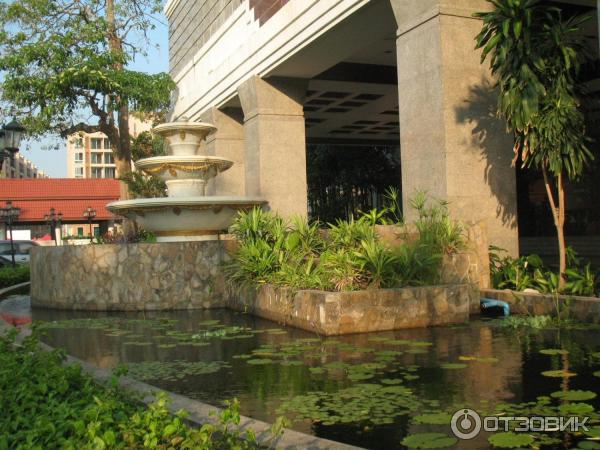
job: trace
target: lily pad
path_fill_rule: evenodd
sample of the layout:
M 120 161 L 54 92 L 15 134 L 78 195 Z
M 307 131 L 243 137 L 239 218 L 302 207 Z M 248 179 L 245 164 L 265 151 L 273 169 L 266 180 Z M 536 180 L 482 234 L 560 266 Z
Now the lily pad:
M 419 449 L 432 449 L 449 447 L 456 444 L 459 441 L 455 438 L 442 433 L 431 432 L 433 433 L 419 433 L 410 435 L 403 439 L 401 443 L 407 447 Z
M 497 433 L 489 437 L 488 440 L 494 447 L 507 448 L 515 448 L 526 447 L 534 442 L 534 438 L 526 434 L 519 434 L 511 432 L 500 432 L 502 433 Z
M 597 371 L 593 373 L 593 376 L 598 377 L 600 377 L 600 371 Z
M 562 400 L 573 401 L 581 401 L 590 400 L 596 398 L 597 394 L 591 391 L 575 390 L 568 391 L 559 391 L 551 393 L 551 397 Z
M 458 360 L 463 361 L 471 361 L 483 363 L 495 363 L 499 361 L 499 359 L 494 357 L 488 357 L 468 356 L 459 356 Z
M 463 369 L 468 367 L 468 365 L 463 363 L 445 363 L 441 365 L 440 364 L 440 368 L 447 370 L 454 370 Z
M 555 378 L 564 378 L 573 377 L 577 375 L 576 373 L 565 370 L 552 370 L 548 371 L 545 371 L 540 374 L 543 376 Z
M 267 365 L 272 363 L 274 361 L 273 360 L 266 358 L 258 358 L 256 359 L 250 359 L 246 361 L 248 363 L 246 364 L 257 365 Z
M 559 411 L 562 416 L 583 416 L 588 414 L 594 411 L 594 407 L 586 403 L 568 403 L 559 406 Z
M 584 431 L 584 434 L 590 438 L 595 439 L 600 439 L 600 425 L 596 426 L 589 427 L 588 431 Z
M 443 412 L 439 412 L 437 413 L 431 413 L 419 415 L 413 418 L 415 423 L 419 424 L 442 425 L 450 424 L 452 417 L 451 415 Z
M 554 356 L 557 355 L 565 355 L 569 354 L 569 351 L 568 350 L 560 349 L 543 349 L 539 351 L 542 354 Z
M 600 450 L 600 443 L 593 441 L 583 441 L 578 443 L 578 445 L 577 449 L 584 450 Z

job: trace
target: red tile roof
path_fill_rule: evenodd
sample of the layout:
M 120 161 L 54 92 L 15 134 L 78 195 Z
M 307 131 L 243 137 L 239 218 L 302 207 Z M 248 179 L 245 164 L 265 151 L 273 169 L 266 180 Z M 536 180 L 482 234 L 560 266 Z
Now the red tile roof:
M 18 222 L 44 222 L 44 216 L 52 208 L 63 214 L 63 221 L 84 221 L 83 212 L 90 205 L 97 213 L 96 220 L 110 220 L 116 218 L 105 208 L 108 203 L 118 200 L 120 195 L 119 181 L 114 179 L 0 179 L 0 208 L 8 200 L 12 200 L 14 206 L 22 208 Z

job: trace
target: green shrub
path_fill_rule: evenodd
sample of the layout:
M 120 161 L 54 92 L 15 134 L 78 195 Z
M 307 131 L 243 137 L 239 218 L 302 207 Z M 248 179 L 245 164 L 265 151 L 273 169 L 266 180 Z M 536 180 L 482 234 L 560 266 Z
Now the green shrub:
M 30 280 L 30 270 L 28 265 L 18 265 L 14 267 L 8 266 L 0 267 L 0 288 L 10 287 L 11 286 L 26 282 Z
M 54 448 L 77 449 L 192 448 L 202 450 L 259 449 L 251 430 L 240 434 L 231 428 L 240 422 L 239 405 L 235 400 L 220 414 L 217 425 L 206 424 L 196 430 L 185 424 L 186 413 L 181 411 L 174 415 L 167 410 L 168 402 L 167 394 L 159 395 L 154 403 L 147 408 L 135 402 L 117 389 L 116 378 L 106 386 L 98 385 L 75 364 L 64 366 L 64 353 L 58 351 L 46 352 L 39 349 L 35 334 L 25 339 L 21 346 L 15 344 L 15 333 L 0 337 L 0 427 L 0 449 L 50 449 Z
M 338 220 L 326 230 L 319 230 L 319 223 L 308 223 L 304 218 L 294 217 L 290 224 L 275 214 L 256 208 L 247 212 L 241 212 L 230 230 L 239 240 L 239 247 L 225 268 L 230 280 L 239 285 L 254 285 L 268 283 L 299 289 L 319 289 L 343 291 L 373 288 L 387 288 L 433 284 L 439 283 L 443 255 L 465 247 L 462 227 L 450 219 L 445 204 L 439 202 L 427 207 L 424 194 L 419 194 L 415 201 L 419 215 L 417 225 L 420 235 L 416 242 L 405 243 L 396 248 L 391 248 L 381 243 L 372 225 L 382 220 L 383 214 L 375 210 L 356 219 Z M 398 202 L 398 192 L 391 191 L 390 195 L 391 201 Z M 390 205 L 385 214 L 398 214 L 397 209 Z
M 545 267 L 541 258 L 535 254 L 513 258 L 509 256 L 500 256 L 505 250 L 491 245 L 490 250 L 490 269 L 492 286 L 497 289 L 509 289 L 519 291 L 527 289 L 534 289 L 543 293 L 557 293 L 569 295 L 594 296 L 600 291 L 598 274 L 594 272 L 589 263 L 584 265 L 573 249 L 567 248 L 567 269 L 565 273 L 565 284 L 563 289 L 559 290 L 559 278 L 558 273 Z

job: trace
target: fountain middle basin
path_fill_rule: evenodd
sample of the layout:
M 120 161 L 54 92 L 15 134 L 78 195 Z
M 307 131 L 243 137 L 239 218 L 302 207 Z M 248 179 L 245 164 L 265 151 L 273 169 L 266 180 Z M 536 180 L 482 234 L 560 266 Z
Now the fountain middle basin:
M 137 222 L 142 228 L 155 234 L 158 240 L 163 242 L 189 240 L 202 240 L 211 239 L 228 228 L 240 210 L 248 210 L 266 203 L 264 199 L 252 197 L 214 196 L 198 196 L 194 197 L 174 197 L 152 198 L 118 201 L 107 205 L 108 209 L 115 213 Z

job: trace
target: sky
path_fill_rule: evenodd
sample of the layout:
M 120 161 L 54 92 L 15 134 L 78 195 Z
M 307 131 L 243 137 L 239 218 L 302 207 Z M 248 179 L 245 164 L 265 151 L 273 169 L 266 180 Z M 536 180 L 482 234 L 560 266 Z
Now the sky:
M 66 177 L 66 140 L 55 137 L 48 137 L 38 141 L 32 140 L 25 141 L 21 143 L 20 152 L 24 157 L 30 160 L 40 169 L 53 178 Z M 151 42 L 151 46 L 148 50 L 148 57 L 139 56 L 130 66 L 131 69 L 150 73 L 155 73 L 164 71 L 168 71 L 168 30 L 166 17 L 162 16 L 159 19 L 161 23 L 157 23 L 155 29 L 148 33 Z

